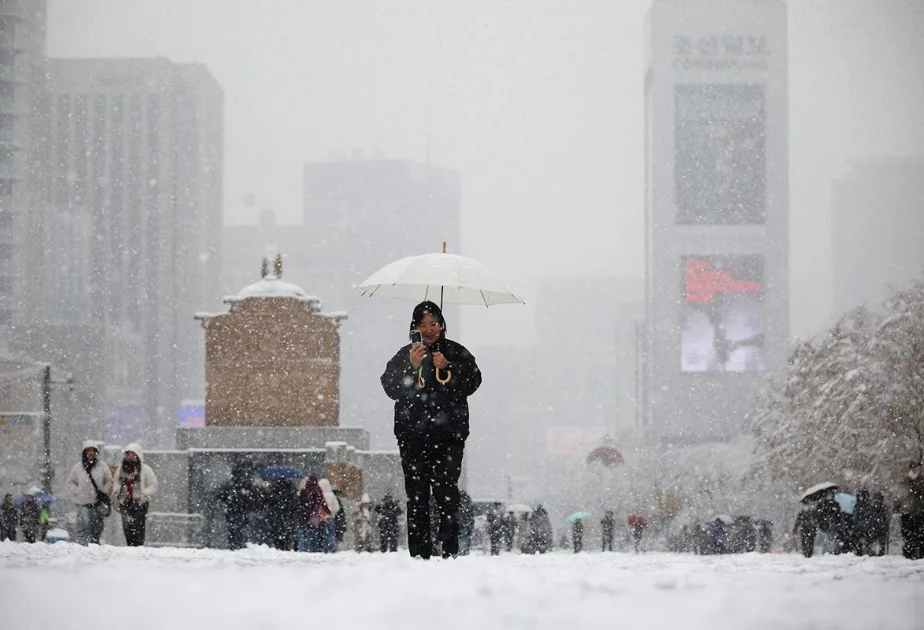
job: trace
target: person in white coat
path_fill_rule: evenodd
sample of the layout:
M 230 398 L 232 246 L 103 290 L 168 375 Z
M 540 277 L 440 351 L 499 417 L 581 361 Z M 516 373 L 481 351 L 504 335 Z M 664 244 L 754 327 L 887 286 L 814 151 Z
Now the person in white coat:
M 80 462 L 76 463 L 69 473 L 66 483 L 70 497 L 75 503 L 77 507 L 76 539 L 79 544 L 86 545 L 90 543 L 99 544 L 104 527 L 104 512 L 108 510 L 108 500 L 112 485 L 112 474 L 107 464 L 99 458 L 99 447 L 97 441 L 87 440 L 83 445 Z
M 144 546 L 146 531 L 146 518 L 151 498 L 158 490 L 158 480 L 152 468 L 143 461 L 143 452 L 139 443 L 131 443 L 124 448 L 122 462 L 113 480 L 113 498 L 114 506 L 121 514 L 123 531 L 127 546 Z

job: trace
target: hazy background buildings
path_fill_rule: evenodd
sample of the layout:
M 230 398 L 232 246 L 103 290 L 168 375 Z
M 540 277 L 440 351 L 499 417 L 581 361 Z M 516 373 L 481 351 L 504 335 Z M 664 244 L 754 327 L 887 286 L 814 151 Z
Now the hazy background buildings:
M 835 313 L 842 313 L 864 304 L 876 308 L 887 298 L 890 289 L 920 278 L 924 270 L 924 151 L 917 157 L 868 158 L 851 161 L 840 177 L 833 182 L 831 214 L 832 218 L 832 278 Z
M 405 337 L 409 303 L 358 299 L 349 286 L 395 257 L 438 250 L 441 243 L 492 266 L 526 298 L 527 306 L 448 312 L 451 333 L 475 351 L 488 379 L 475 399 L 469 473 L 484 492 L 527 492 L 535 456 L 610 431 L 618 440 L 635 430 L 643 418 L 639 354 L 645 261 L 645 16 L 653 2 L 512 3 L 485 0 L 453 6 L 310 2 L 196 1 L 49 0 L 45 57 L 44 2 L 5 0 L 0 9 L 0 325 L 18 324 L 19 334 L 4 328 L 3 341 L 38 362 L 55 360 L 97 392 L 79 402 L 62 388 L 54 391 L 81 434 L 148 422 L 149 440 L 167 443 L 179 404 L 201 397 L 201 331 L 191 314 L 219 308 L 221 298 L 256 280 L 261 256 L 278 249 L 286 258 L 286 277 L 324 300 L 326 310 L 345 310 L 341 424 L 367 427 L 377 448 L 390 448 L 390 411 L 376 380 L 384 362 Z M 789 273 L 789 337 L 812 336 L 846 307 L 881 299 L 886 285 L 921 273 L 913 236 L 922 198 L 913 160 L 924 152 L 924 86 L 919 59 L 924 58 L 924 5 L 914 0 L 790 0 L 787 4 L 789 234 L 769 235 Z M 67 326 L 93 327 L 99 357 L 86 364 Z M 665 290 L 679 291 L 679 279 L 665 275 Z M 681 14 L 702 2 L 675 2 Z M 768 308 L 787 309 L 782 297 Z M 680 326 L 673 313 L 664 324 Z

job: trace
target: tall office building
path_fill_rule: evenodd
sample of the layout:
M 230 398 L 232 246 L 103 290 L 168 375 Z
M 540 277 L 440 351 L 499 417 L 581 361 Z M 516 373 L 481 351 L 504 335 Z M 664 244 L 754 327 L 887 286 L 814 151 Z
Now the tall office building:
M 44 114 L 45 95 L 44 91 L 47 62 L 45 28 L 46 3 L 42 0 L 0 0 L 0 327 L 5 327 L 22 319 L 30 319 L 37 305 L 35 299 L 42 277 L 43 260 L 41 247 L 36 237 L 41 235 L 41 210 L 43 201 L 45 132 L 46 118 Z M 2 333 L 5 341 L 8 330 Z
M 220 237 L 222 220 L 223 90 L 202 65 L 172 63 L 162 59 L 57 59 L 50 62 L 49 135 L 50 193 L 44 218 L 47 264 L 42 297 L 42 314 L 47 321 L 58 324 L 104 323 L 117 327 L 125 336 L 137 338 L 143 350 L 144 395 L 140 405 L 148 444 L 170 443 L 181 399 L 202 398 L 204 389 L 204 349 L 198 325 L 191 316 L 213 300 L 220 270 Z
M 728 437 L 740 430 L 768 371 L 784 367 L 788 344 L 788 162 L 786 5 L 780 0 L 655 0 L 646 20 L 645 131 L 646 166 L 646 323 L 642 369 L 644 423 L 653 436 L 665 442 L 684 443 Z
M 393 446 L 392 428 L 393 406 L 381 390 L 379 378 L 388 359 L 406 342 L 413 303 L 362 297 L 353 287 L 385 264 L 406 256 L 440 251 L 442 241 L 447 241 L 450 253 L 460 253 L 460 182 L 457 172 L 402 160 L 356 160 L 307 163 L 304 169 L 305 212 L 303 225 L 308 238 L 301 252 L 289 255 L 295 265 L 310 270 L 310 277 L 292 279 L 323 299 L 327 311 L 347 311 L 348 317 L 341 329 L 341 425 L 367 428 L 376 447 Z M 444 309 L 450 337 L 459 332 L 459 308 L 448 304 Z
M 839 315 L 862 304 L 877 308 L 887 297 L 892 287 L 898 287 L 924 278 L 924 157 L 907 158 L 883 158 L 856 160 L 849 165 L 846 171 L 833 185 L 831 218 L 832 222 L 833 290 L 835 315 Z

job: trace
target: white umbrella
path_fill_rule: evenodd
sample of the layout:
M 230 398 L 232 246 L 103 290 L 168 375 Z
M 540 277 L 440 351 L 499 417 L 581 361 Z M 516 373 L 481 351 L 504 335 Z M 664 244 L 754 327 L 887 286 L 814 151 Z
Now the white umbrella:
M 838 488 L 838 486 L 831 482 L 822 482 L 809 488 L 803 492 L 800 498 L 800 502 L 808 500 L 814 495 L 820 494 L 825 491 Z
M 428 254 L 400 259 L 381 268 L 356 287 L 366 297 L 388 297 L 420 302 L 426 300 L 438 301 L 441 308 L 444 303 L 490 306 L 525 302 L 513 292 L 502 278 L 483 264 L 470 258 L 445 253 L 445 242 L 442 253 Z

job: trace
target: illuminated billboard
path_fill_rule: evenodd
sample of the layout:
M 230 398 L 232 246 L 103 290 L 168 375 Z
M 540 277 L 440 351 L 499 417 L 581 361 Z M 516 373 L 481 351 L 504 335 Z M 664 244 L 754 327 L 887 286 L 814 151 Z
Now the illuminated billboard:
M 750 84 L 726 85 L 709 84 L 705 85 L 680 84 L 675 86 L 674 101 L 674 184 L 677 222 L 687 224 L 724 225 L 765 223 L 766 218 L 766 104 L 763 86 Z
M 757 255 L 683 256 L 681 367 L 683 372 L 752 372 L 765 370 L 763 258 Z

